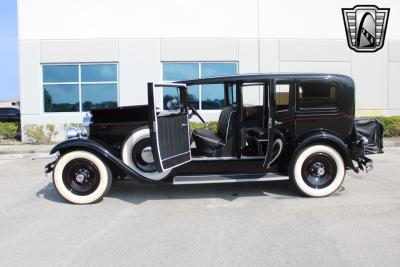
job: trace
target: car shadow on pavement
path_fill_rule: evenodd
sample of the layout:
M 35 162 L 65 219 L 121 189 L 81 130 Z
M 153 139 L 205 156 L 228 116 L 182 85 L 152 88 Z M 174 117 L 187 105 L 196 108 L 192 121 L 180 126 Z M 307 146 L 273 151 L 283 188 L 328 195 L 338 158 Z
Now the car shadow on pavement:
M 51 181 L 49 183 L 37 192 L 36 195 L 39 198 L 44 198 L 51 201 L 61 203 L 67 203 L 59 194 Z
M 130 203 L 139 204 L 149 200 L 189 199 L 218 198 L 228 201 L 233 201 L 239 198 L 256 197 L 267 197 L 275 199 L 288 199 L 302 197 L 299 193 L 292 188 L 289 181 L 279 181 L 229 184 L 211 184 L 189 185 L 152 184 L 141 184 L 136 182 L 131 178 L 120 180 L 114 180 L 109 192 L 105 197 L 108 198 L 116 198 Z M 58 193 L 51 181 L 50 183 L 38 191 L 35 195 L 39 198 L 44 198 L 54 202 L 67 203 Z

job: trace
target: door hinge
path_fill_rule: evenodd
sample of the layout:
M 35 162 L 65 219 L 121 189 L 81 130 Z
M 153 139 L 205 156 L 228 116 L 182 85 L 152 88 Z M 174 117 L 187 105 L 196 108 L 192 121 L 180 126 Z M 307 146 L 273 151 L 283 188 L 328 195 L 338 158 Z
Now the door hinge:
M 272 128 L 272 124 L 273 126 L 272 122 L 272 118 L 269 118 L 268 123 L 268 128 Z

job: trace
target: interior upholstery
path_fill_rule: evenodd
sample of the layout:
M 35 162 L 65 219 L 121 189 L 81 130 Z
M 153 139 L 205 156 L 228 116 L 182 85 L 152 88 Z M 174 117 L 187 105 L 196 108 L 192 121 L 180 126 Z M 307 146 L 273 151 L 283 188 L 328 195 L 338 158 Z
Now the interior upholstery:
M 233 138 L 236 127 L 237 121 L 237 113 L 236 109 L 231 106 L 226 106 L 221 112 L 218 122 L 217 129 L 217 133 L 212 132 L 207 130 L 203 128 L 193 129 L 193 139 L 196 145 L 197 150 L 200 154 L 208 156 L 212 156 L 228 154 L 232 154 Z

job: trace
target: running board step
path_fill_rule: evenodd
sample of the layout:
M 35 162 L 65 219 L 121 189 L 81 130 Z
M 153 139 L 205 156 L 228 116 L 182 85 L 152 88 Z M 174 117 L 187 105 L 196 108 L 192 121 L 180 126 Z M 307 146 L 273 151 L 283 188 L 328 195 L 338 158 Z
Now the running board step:
M 229 183 L 250 182 L 273 181 L 285 180 L 289 180 L 289 177 L 275 174 L 228 174 L 210 175 L 204 174 L 206 175 L 195 175 L 175 176 L 173 180 L 173 184 L 177 185 L 182 184 L 202 184 L 223 183 Z

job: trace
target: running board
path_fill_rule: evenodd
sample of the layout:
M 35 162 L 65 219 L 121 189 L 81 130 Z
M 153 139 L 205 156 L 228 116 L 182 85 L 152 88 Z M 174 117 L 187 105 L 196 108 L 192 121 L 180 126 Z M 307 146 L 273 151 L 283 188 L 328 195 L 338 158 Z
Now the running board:
M 182 184 L 202 184 L 225 183 L 229 183 L 250 182 L 273 181 L 285 180 L 289 180 L 288 176 L 279 175 L 275 174 L 230 174 L 210 175 L 204 174 L 206 175 L 195 175 L 175 176 L 173 180 L 173 184 L 177 185 Z

